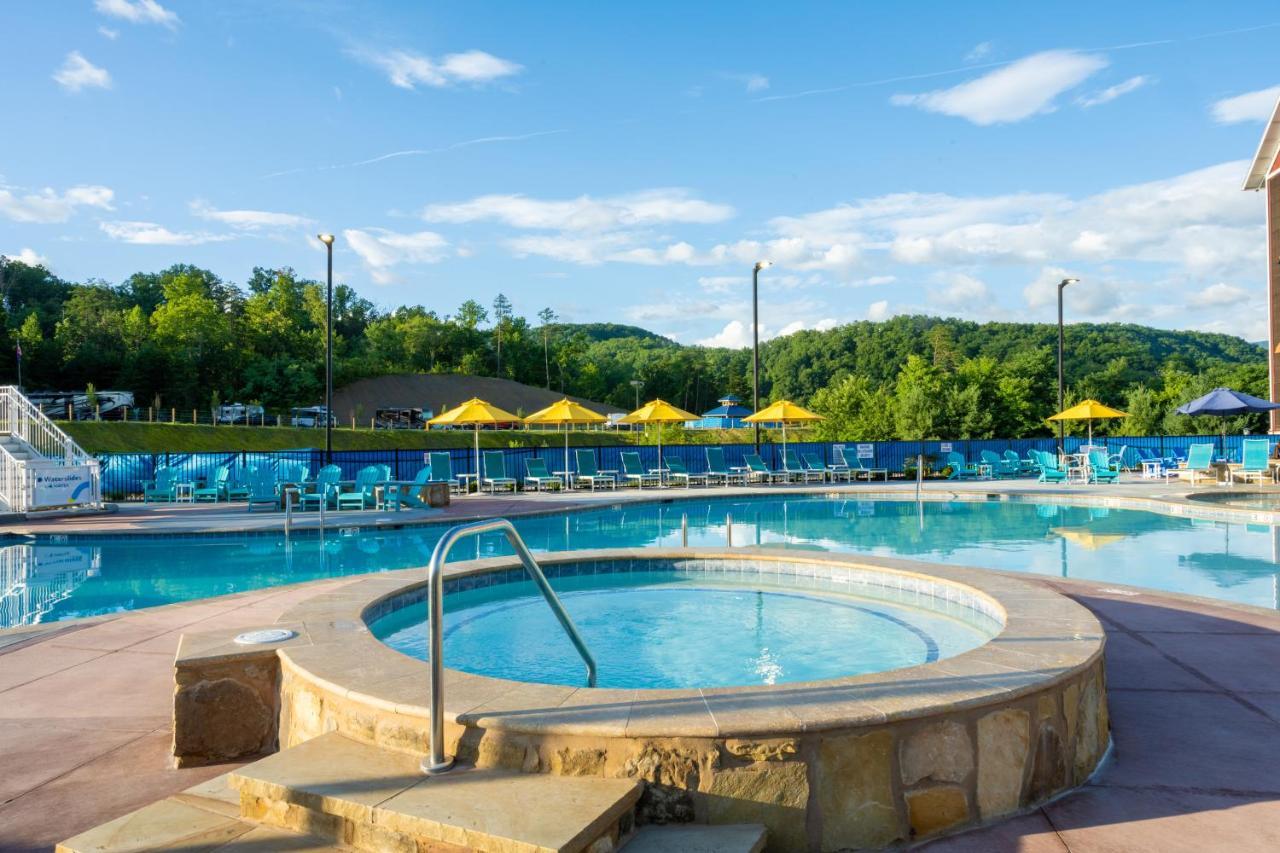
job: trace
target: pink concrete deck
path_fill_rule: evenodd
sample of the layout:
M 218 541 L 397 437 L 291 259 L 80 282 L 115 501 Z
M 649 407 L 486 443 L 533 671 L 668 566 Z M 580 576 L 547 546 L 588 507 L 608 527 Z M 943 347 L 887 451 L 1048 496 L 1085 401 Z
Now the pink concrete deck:
M 1141 592 L 1133 596 L 1101 591 L 1101 585 L 1045 580 L 1093 610 L 1108 628 L 1108 673 L 1115 752 L 1111 761 L 1088 786 L 1026 816 L 927 846 L 929 851 L 1174 851 L 1189 850 L 1274 851 L 1280 849 L 1280 631 L 1280 614 Z M 0 650 L 0 851 L 47 850 L 59 840 L 228 770 L 228 765 L 177 771 L 167 768 L 173 657 L 181 632 L 253 626 L 273 622 L 288 605 L 350 581 L 342 579 L 141 611 L 73 630 L 50 633 Z

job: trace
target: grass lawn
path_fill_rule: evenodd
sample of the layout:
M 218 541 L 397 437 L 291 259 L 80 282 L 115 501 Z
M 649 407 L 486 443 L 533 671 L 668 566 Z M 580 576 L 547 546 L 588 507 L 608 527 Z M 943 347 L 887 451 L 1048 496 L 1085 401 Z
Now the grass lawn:
M 59 426 L 88 452 L 203 452 L 260 451 L 324 447 L 324 432 L 320 429 L 281 427 L 244 427 L 122 422 L 83 422 L 59 422 Z M 474 446 L 472 430 L 433 430 L 429 431 L 349 429 L 333 430 L 334 450 L 434 449 Z M 563 446 L 563 433 L 535 431 L 480 431 L 480 444 L 485 448 L 540 446 Z M 633 435 L 626 433 L 595 431 L 575 431 L 570 434 L 570 444 L 595 446 L 632 443 Z

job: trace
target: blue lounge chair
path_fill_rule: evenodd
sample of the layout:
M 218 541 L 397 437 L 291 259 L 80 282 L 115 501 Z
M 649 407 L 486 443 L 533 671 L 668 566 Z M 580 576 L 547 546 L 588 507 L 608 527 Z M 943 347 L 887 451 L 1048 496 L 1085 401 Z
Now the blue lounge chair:
M 664 454 L 664 463 L 667 470 L 669 480 L 673 482 L 683 482 L 686 488 L 694 484 L 706 485 L 708 481 L 707 475 L 702 473 L 691 473 L 683 461 L 676 457 Z
M 1193 444 L 1189 449 L 1185 463 L 1182 467 L 1174 468 L 1166 471 L 1166 480 L 1172 477 L 1187 477 L 1194 487 L 1200 477 L 1206 477 L 1212 480 L 1217 481 L 1217 470 L 1213 464 L 1213 444 Z
M 1017 477 L 1020 473 L 1020 465 L 1012 463 L 1005 457 L 989 450 L 984 450 L 980 452 L 981 463 L 990 466 L 992 475 L 998 478 L 1010 478 Z
M 627 482 L 635 481 L 639 488 L 643 489 L 646 483 L 656 486 L 661 486 L 661 476 L 655 472 L 645 472 L 638 452 L 630 451 L 620 453 L 620 458 L 623 468 L 623 475 Z
M 247 511 L 252 512 L 255 507 L 265 506 L 271 509 L 279 509 L 280 503 L 275 474 L 271 469 L 264 465 L 250 470 L 248 477 Z
M 517 480 L 507 475 L 505 453 L 499 450 L 483 451 L 482 460 L 483 469 L 480 486 L 482 490 L 487 486 L 491 493 L 495 494 L 498 488 L 506 489 L 510 488 L 513 493 L 517 488 Z
M 463 487 L 460 479 L 454 475 L 452 470 L 451 455 L 446 451 L 431 452 L 429 456 L 431 472 L 431 481 L 448 483 L 451 491 L 460 493 Z
M 747 477 L 746 473 L 742 471 L 734 471 L 729 468 L 725 460 L 723 448 L 717 447 L 706 447 L 705 452 L 707 463 L 707 473 L 708 483 L 713 483 L 718 480 L 727 486 L 735 482 L 745 484 Z
M 304 510 L 311 507 L 318 509 L 322 503 L 327 506 L 333 504 L 333 498 L 339 488 L 341 477 L 341 469 L 335 465 L 324 466 L 319 472 L 315 480 L 310 484 L 311 490 L 301 492 L 300 497 L 301 506 Z
M 852 478 L 852 471 L 846 466 L 839 467 L 826 465 L 816 452 L 808 451 L 801 454 L 802 460 L 807 470 L 819 472 L 826 478 L 834 482 L 842 479 L 849 482 Z
M 561 478 L 551 474 L 547 467 L 545 460 L 536 457 L 525 459 L 526 475 L 524 481 L 526 490 L 532 484 L 534 491 L 553 489 L 558 490 L 563 486 Z
M 825 481 L 825 470 L 814 470 L 804 465 L 798 453 L 790 449 L 782 451 L 782 459 L 783 463 L 781 471 L 786 477 L 787 481 L 799 481 L 806 482 L 816 481 L 821 482 Z
M 588 449 L 575 449 L 576 472 L 574 480 L 576 485 L 588 484 L 593 492 L 597 485 L 616 489 L 618 479 L 612 474 L 601 473 L 597 466 L 595 451 Z
M 786 481 L 790 478 L 785 471 L 776 471 L 769 469 L 759 454 L 744 454 L 744 461 L 747 467 L 748 482 L 765 482 L 772 483 L 780 481 Z
M 176 488 L 178 480 L 178 470 L 166 466 L 155 469 L 154 480 L 143 482 L 144 504 L 151 502 L 173 502 L 176 498 Z
M 230 478 L 230 468 L 226 464 L 217 468 L 212 478 L 207 481 L 206 485 L 194 488 L 192 495 L 194 503 L 210 500 L 216 504 L 220 500 L 225 486 Z
M 1091 451 L 1088 455 L 1088 480 L 1092 483 L 1113 483 L 1118 481 L 1120 472 L 1119 466 L 1114 464 L 1104 451 Z
M 1048 483 L 1059 483 L 1066 482 L 1068 478 L 1067 472 L 1062 469 L 1056 457 L 1051 453 L 1039 451 L 1030 451 L 1040 466 L 1039 482 Z
M 371 506 L 376 508 L 378 496 L 377 488 L 391 478 L 389 466 L 381 465 L 372 465 L 358 470 L 352 489 L 348 490 L 339 487 L 335 497 L 336 507 L 339 511 L 350 506 L 362 510 Z
M 978 478 L 978 471 L 977 467 L 966 462 L 964 456 L 957 452 L 952 451 L 947 454 L 947 465 L 951 468 L 951 472 L 948 478 L 953 480 Z
M 1257 439 L 1247 439 L 1243 440 L 1242 463 L 1239 468 L 1231 469 L 1231 477 L 1233 482 L 1237 477 L 1248 482 L 1256 478 L 1259 483 L 1268 480 L 1275 482 L 1274 470 L 1270 464 L 1270 440 L 1263 438 Z

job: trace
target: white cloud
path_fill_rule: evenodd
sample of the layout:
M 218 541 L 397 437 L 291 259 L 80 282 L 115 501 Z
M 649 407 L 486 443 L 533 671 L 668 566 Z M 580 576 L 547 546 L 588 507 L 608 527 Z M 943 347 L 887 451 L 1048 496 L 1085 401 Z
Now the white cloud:
M 747 93 L 757 93 L 768 89 L 770 85 L 769 77 L 758 73 L 743 73 L 723 72 L 720 76 L 724 79 L 736 82 L 743 85 Z
M 0 186 L 0 215 L 15 221 L 45 224 L 66 222 L 79 207 L 91 207 L 107 210 L 112 210 L 113 191 L 107 187 L 95 185 L 82 185 L 73 187 L 60 194 L 51 188 L 23 194 L 17 188 Z
M 752 346 L 751 326 L 736 320 L 732 320 L 727 323 L 722 330 L 714 335 L 698 341 L 699 345 L 707 347 L 718 347 L 736 349 L 746 348 Z
M 888 300 L 879 300 L 869 304 L 866 314 L 867 319 L 871 321 L 880 322 L 889 319 L 891 315 Z
M 991 54 L 993 45 L 991 41 L 984 41 L 974 46 L 964 57 L 964 62 L 978 62 L 986 58 Z
M 985 282 L 965 273 L 951 273 L 938 276 L 942 286 L 928 290 L 931 303 L 941 307 L 968 314 L 981 312 L 991 307 L 994 299 L 992 292 Z
M 222 223 L 238 229 L 247 230 L 256 230 L 266 228 L 302 227 L 314 224 L 314 220 L 299 215 L 255 210 L 216 210 L 205 201 L 197 200 L 190 203 L 191 213 L 201 218 Z
M 1254 299 L 1255 294 L 1241 287 L 1230 285 L 1224 282 L 1220 282 L 1209 286 L 1192 295 L 1189 300 L 1192 305 L 1207 307 L 1222 307 L 1234 305 Z
M 382 229 L 348 229 L 343 232 L 344 239 L 361 258 L 374 281 L 381 284 L 393 283 L 397 280 L 392 268 L 404 263 L 415 264 L 435 263 L 445 258 L 449 248 L 448 240 L 436 233 L 428 231 L 412 233 L 400 233 Z
M 848 286 L 855 287 L 873 287 L 891 284 L 897 281 L 897 277 L 893 275 L 875 275 L 865 278 L 857 279 L 847 282 Z
M 393 85 L 412 90 L 419 85 L 440 88 L 461 83 L 478 85 L 518 74 L 524 69 L 521 65 L 478 50 L 473 50 L 452 54 L 436 59 L 409 51 L 395 50 L 384 53 L 362 50 L 351 52 L 354 56 L 384 71 Z
M 1089 108 L 1108 103 L 1124 95 L 1134 91 L 1151 82 L 1151 77 L 1144 75 L 1139 75 L 1130 78 L 1118 84 L 1113 85 L 1091 95 L 1082 96 L 1077 99 L 1077 103 L 1084 108 Z
M 467 223 L 482 221 L 497 221 L 518 228 L 582 232 L 676 223 L 704 224 L 721 222 L 735 215 L 732 207 L 691 197 L 687 189 L 667 188 L 603 198 L 584 196 L 567 200 L 542 200 L 519 195 L 485 195 L 461 203 L 429 205 L 421 215 L 428 222 Z
M 117 39 L 120 33 L 117 30 L 104 26 L 100 26 L 97 31 L 106 38 L 113 41 Z
M 1280 97 L 1280 85 L 1250 92 L 1218 100 L 1211 105 L 1211 113 L 1216 123 L 1227 124 L 1246 122 L 1264 122 L 1270 119 Z
M 9 253 L 5 255 L 11 260 L 15 260 L 29 266 L 43 266 L 48 267 L 48 259 L 29 248 L 22 248 L 17 254 Z
M 1061 94 L 1075 87 L 1108 64 L 1106 59 L 1098 55 L 1065 50 L 1056 50 L 1034 54 L 975 79 L 950 88 L 917 94 L 899 94 L 891 97 L 891 103 L 902 106 L 916 106 L 927 111 L 960 117 L 978 125 L 1016 122 L 1054 109 L 1054 101 Z
M 99 223 L 99 228 L 112 239 L 129 244 L 146 245 L 184 246 L 218 242 L 234 239 L 232 235 L 201 232 L 176 232 L 156 223 L 141 221 L 104 221 Z
M 102 14 L 137 24 L 146 23 L 158 24 L 171 28 L 181 22 L 177 14 L 159 4 L 156 0 L 95 0 L 95 9 Z
M 706 276 L 697 278 L 698 284 L 704 290 L 710 293 L 728 293 L 736 291 L 750 283 L 750 278 L 743 276 L 721 275 L 723 276 Z
M 110 74 L 105 69 L 95 66 L 76 50 L 67 55 L 62 66 L 52 75 L 54 80 L 67 90 L 73 92 L 78 92 L 86 88 L 110 88 L 112 84 Z

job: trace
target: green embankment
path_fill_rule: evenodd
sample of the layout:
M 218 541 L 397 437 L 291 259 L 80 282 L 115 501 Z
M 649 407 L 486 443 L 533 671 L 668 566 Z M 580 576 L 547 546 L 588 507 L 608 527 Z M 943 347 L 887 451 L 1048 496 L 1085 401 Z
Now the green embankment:
M 317 429 L 277 427 L 223 427 L 142 423 L 100 422 L 61 422 L 60 426 L 89 453 L 118 452 L 194 452 L 259 451 L 324 447 L 324 431 Z M 334 429 L 333 444 L 335 450 L 435 449 L 473 446 L 474 436 L 470 430 L 443 430 L 421 431 Z M 496 448 L 563 445 L 563 433 L 535 431 L 480 431 L 481 447 Z M 573 445 L 629 444 L 632 439 L 631 434 L 599 431 L 576 431 L 569 434 Z

